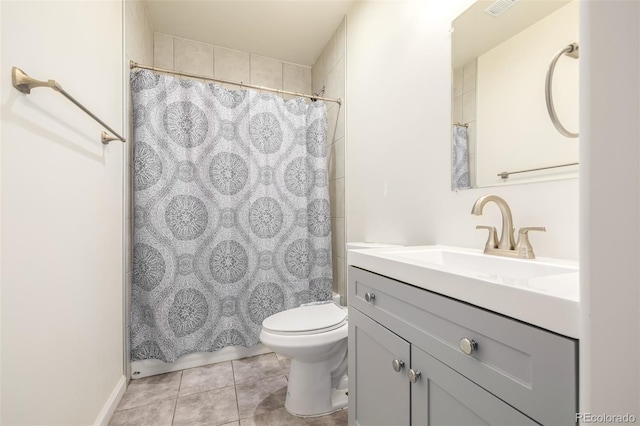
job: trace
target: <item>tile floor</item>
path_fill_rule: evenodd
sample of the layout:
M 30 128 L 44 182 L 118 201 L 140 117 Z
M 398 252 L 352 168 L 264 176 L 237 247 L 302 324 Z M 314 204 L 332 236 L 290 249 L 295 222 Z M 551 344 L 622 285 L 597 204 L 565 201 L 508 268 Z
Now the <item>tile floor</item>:
M 301 418 L 290 415 L 284 407 L 289 360 L 273 353 L 200 367 L 140 379 L 132 380 L 110 422 L 109 426 L 197 426 L 201 425 L 214 426 L 339 426 L 347 424 L 347 409 L 326 416 L 310 418 Z

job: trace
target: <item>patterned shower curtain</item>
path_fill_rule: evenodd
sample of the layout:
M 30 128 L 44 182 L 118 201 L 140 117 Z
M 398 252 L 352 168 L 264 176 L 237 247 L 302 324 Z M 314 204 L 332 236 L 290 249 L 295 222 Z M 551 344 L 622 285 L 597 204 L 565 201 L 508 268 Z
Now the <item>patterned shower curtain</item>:
M 456 191 L 470 188 L 470 175 L 469 152 L 468 130 L 466 126 L 454 124 L 452 128 L 452 190 Z
M 250 90 L 235 90 L 138 69 L 131 74 L 134 120 L 134 230 L 131 335 L 132 360 L 155 359 L 171 362 L 188 353 L 216 351 L 227 346 L 252 346 L 258 343 L 262 320 L 277 312 L 310 302 L 330 299 L 332 286 L 331 229 L 328 184 L 326 134 L 326 109 L 322 102 L 307 103 L 301 98 L 286 101 L 281 97 Z

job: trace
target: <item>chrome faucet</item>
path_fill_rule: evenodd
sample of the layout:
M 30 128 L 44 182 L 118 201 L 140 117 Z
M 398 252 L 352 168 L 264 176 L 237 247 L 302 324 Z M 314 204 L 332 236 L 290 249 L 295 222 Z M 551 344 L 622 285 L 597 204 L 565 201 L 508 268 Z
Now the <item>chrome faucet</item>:
M 478 225 L 475 229 L 487 229 L 489 234 L 484 251 L 485 254 L 533 259 L 535 256 L 533 249 L 528 239 L 528 231 L 546 231 L 545 227 L 524 227 L 519 230 L 518 240 L 515 244 L 513 221 L 511 211 L 509 206 L 505 200 L 495 195 L 486 195 L 479 198 L 473 205 L 471 213 L 475 215 L 482 215 L 484 206 L 489 202 L 493 201 L 500 209 L 502 216 L 502 229 L 499 241 L 496 244 L 497 236 L 496 227 Z

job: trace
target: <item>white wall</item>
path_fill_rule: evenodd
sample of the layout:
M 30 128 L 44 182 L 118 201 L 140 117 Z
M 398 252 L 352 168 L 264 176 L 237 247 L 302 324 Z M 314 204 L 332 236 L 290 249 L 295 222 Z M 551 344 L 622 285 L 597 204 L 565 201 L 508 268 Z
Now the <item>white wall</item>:
M 37 79 L 56 79 L 72 94 L 119 132 L 123 133 L 122 1 L 2 1 L 1 81 L 2 119 L 1 141 L 2 265 L 1 315 L 2 331 L 1 423 L 9 425 L 88 425 L 105 418 L 108 403 L 124 387 L 122 313 L 123 281 L 123 192 L 123 144 L 117 141 L 104 148 L 99 139 L 101 127 L 58 93 L 48 89 L 34 89 L 30 95 L 21 94 L 10 85 L 10 67 L 16 65 Z
M 581 347 L 582 410 L 593 413 L 623 414 L 630 413 L 640 420 L 640 273 L 639 267 L 640 251 L 640 122 L 640 3 L 624 1 L 581 1 L 581 107 L 580 118 L 582 175 L 580 185 L 581 241 L 581 298 L 583 309 L 583 325 Z
M 475 200 L 482 195 L 492 192 L 505 198 L 512 208 L 515 226 L 546 226 L 548 232 L 530 235 L 537 255 L 578 259 L 578 179 L 495 188 L 473 189 L 456 193 L 450 191 L 450 133 L 451 105 L 450 22 L 473 2 L 469 0 L 445 2 L 433 0 L 418 1 L 358 2 L 348 15 L 347 65 L 348 123 L 346 196 L 347 210 L 347 241 L 379 241 L 411 245 L 436 243 L 468 247 L 482 248 L 486 240 L 485 232 L 476 231 L 475 226 L 481 224 L 500 226 L 499 209 L 488 206 L 481 217 L 471 215 L 470 210 Z

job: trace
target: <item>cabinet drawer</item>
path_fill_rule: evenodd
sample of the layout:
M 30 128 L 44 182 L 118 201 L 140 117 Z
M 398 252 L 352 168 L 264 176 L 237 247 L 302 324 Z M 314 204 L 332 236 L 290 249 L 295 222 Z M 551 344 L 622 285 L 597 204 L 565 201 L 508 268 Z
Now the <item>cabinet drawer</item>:
M 576 373 L 577 345 L 576 341 L 462 302 L 382 276 L 350 266 L 348 273 L 349 304 L 406 339 L 416 346 L 529 416 L 544 424 L 575 424 L 575 414 L 577 410 L 577 378 Z M 475 341 L 478 345 L 471 355 L 467 355 L 459 348 L 460 340 L 464 338 Z

